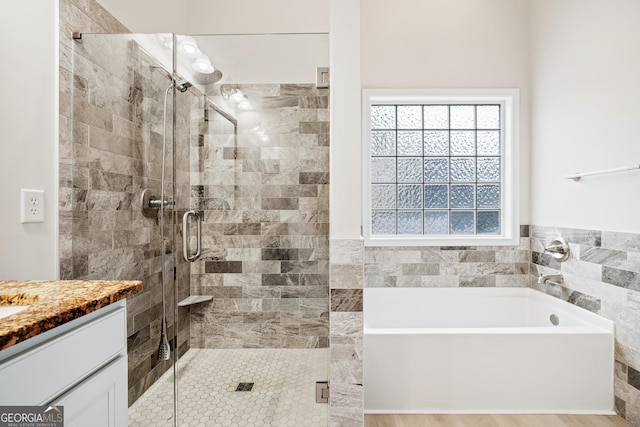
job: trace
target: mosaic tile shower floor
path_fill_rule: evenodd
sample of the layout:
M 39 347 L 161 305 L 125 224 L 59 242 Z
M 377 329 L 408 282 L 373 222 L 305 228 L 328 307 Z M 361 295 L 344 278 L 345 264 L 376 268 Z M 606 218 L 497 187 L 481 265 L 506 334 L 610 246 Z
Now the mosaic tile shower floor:
M 178 390 L 179 402 L 178 423 L 179 427 L 252 426 L 326 426 L 328 419 L 328 405 L 315 403 L 315 382 L 328 380 L 328 349 L 190 349 L 178 362 Z M 173 373 L 170 369 L 142 396 L 129 409 L 129 427 L 165 426 L 173 426 Z M 239 383 L 255 383 L 251 391 L 235 391 Z

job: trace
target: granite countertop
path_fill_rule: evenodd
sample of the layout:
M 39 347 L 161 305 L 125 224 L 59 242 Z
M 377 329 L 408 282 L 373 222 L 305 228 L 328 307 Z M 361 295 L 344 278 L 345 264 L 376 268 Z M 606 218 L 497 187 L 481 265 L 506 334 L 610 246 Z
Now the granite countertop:
M 140 292 L 143 287 L 142 281 L 124 281 L 94 280 L 90 281 L 74 280 L 65 281 L 0 281 L 0 305 L 31 305 L 27 309 L 0 319 L 0 351 L 4 349 L 106 306 Z

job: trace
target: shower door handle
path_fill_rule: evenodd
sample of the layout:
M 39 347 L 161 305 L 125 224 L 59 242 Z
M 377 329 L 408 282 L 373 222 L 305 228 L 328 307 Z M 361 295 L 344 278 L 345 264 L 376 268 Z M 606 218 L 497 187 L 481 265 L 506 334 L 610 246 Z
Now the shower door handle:
M 200 257 L 201 253 L 201 226 L 202 220 L 200 214 L 194 210 L 189 210 L 184 214 L 183 219 L 183 256 L 186 261 L 190 262 L 194 262 Z M 190 253 L 189 246 L 190 237 L 189 228 L 189 220 L 192 216 L 196 218 L 197 232 L 197 243 L 196 252 L 193 254 Z

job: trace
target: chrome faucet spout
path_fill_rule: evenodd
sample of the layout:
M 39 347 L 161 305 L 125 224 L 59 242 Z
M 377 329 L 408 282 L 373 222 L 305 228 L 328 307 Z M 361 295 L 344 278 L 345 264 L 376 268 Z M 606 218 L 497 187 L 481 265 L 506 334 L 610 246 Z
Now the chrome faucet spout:
M 538 284 L 544 284 L 548 282 L 555 285 L 559 285 L 563 283 L 564 281 L 562 274 L 558 274 L 544 275 L 540 274 L 537 281 Z

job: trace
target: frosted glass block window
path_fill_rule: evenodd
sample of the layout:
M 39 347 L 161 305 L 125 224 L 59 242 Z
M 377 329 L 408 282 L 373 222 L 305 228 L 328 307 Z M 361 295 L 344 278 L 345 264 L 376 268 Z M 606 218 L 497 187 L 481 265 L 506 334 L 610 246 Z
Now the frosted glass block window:
M 375 209 L 381 209 L 396 208 L 396 185 L 372 185 L 372 207 Z
M 414 156 L 419 155 L 420 157 L 423 153 L 423 136 L 422 132 L 414 131 L 398 131 L 397 136 L 397 156 Z
M 478 164 L 477 166 L 478 170 L 477 177 L 478 181 L 500 181 L 500 159 L 497 157 L 483 157 L 478 159 Z
M 423 230 L 423 211 L 399 211 L 398 214 L 398 234 L 422 234 Z
M 449 129 L 449 107 L 445 105 L 426 105 L 423 107 L 424 121 L 423 119 L 425 129 Z
M 425 156 L 449 156 L 449 131 L 424 131 L 424 152 Z
M 478 228 L 478 234 L 498 234 L 500 230 L 500 218 L 499 211 L 478 211 L 477 216 Z
M 422 209 L 423 203 L 422 204 L 423 190 L 423 185 L 398 185 L 398 209 Z
M 449 185 L 425 185 L 425 199 L 424 197 L 425 208 L 430 209 L 440 209 L 449 207 Z
M 417 105 L 412 105 L 408 106 L 397 106 L 397 116 L 398 120 L 397 127 L 399 129 L 422 129 L 422 110 L 421 106 Z
M 372 217 L 372 229 L 374 233 L 379 235 L 392 234 L 396 234 L 396 212 L 394 211 L 377 210 L 373 212 Z
M 471 211 L 451 211 L 451 234 L 472 234 L 475 229 L 475 212 Z
M 470 104 L 408 105 L 371 105 L 371 128 L 370 209 L 372 234 L 461 235 L 500 234 L 501 184 L 501 105 Z
M 394 181 L 384 181 L 387 182 L 412 183 L 421 183 L 423 180 L 423 158 L 398 158 L 397 160 L 398 168 L 397 175 L 395 171 L 395 167 L 393 168 L 394 176 Z
M 363 151 L 368 158 L 363 162 L 364 207 L 363 232 L 365 244 L 398 245 L 484 245 L 519 244 L 516 177 L 518 158 L 517 141 L 518 125 L 517 90 L 504 89 L 456 90 L 400 90 L 364 89 L 364 108 Z
M 449 234 L 449 211 L 425 211 L 424 226 L 424 233 L 428 235 L 442 235 Z
M 489 155 L 500 156 L 500 131 L 477 131 L 477 155 Z
M 455 209 L 456 208 L 475 208 L 475 185 L 451 185 L 451 207 Z
M 452 105 L 449 107 L 450 111 L 450 129 L 476 129 L 475 120 L 475 111 L 476 107 L 472 105 Z
M 396 182 L 396 157 L 375 157 L 371 159 L 371 179 L 372 183 L 392 183 Z
M 396 156 L 396 132 L 383 131 L 371 132 L 371 148 L 373 156 Z
M 495 105 L 479 105 L 476 107 L 477 115 L 477 129 L 500 129 L 500 110 L 499 106 Z
M 371 119 L 372 129 L 397 129 L 396 118 L 396 106 L 372 106 L 371 111 Z
M 477 190 L 477 204 L 478 208 L 491 208 L 496 209 L 500 207 L 500 185 L 478 185 Z
M 473 158 L 462 158 L 452 157 L 450 163 L 450 174 L 452 182 L 475 182 L 476 178 L 475 159 Z
M 451 131 L 450 133 L 451 141 L 450 148 L 451 155 L 466 156 L 472 156 L 476 154 L 476 133 L 471 131 Z
M 449 159 L 445 158 L 428 158 L 424 160 L 424 174 L 425 182 L 449 182 Z

